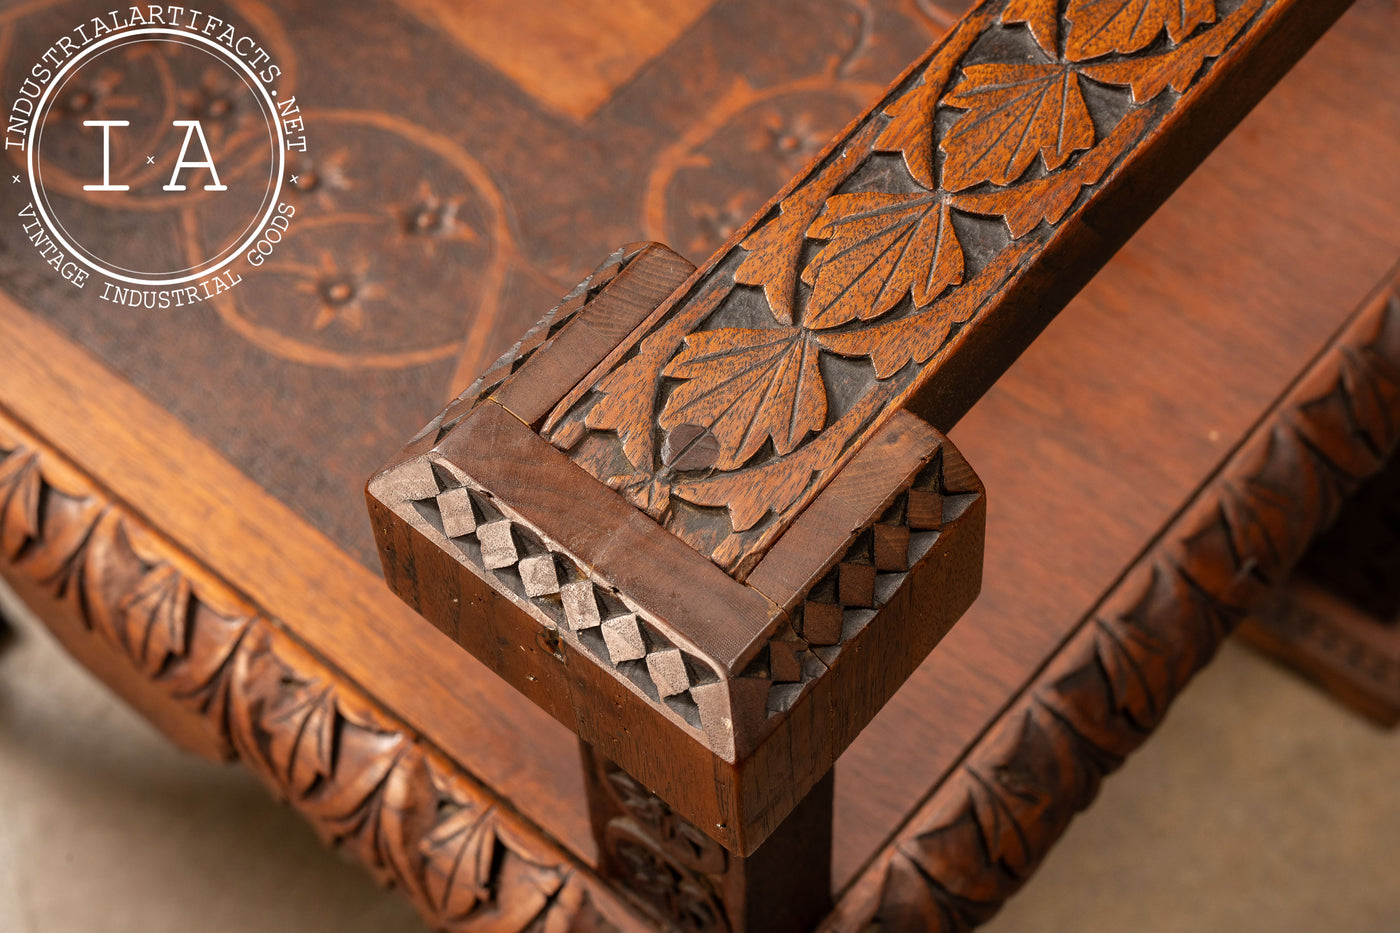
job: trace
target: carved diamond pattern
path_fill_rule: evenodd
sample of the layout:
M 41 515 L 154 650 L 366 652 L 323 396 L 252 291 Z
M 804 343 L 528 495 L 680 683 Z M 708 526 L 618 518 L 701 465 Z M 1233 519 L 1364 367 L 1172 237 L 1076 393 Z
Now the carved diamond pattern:
M 603 636 L 609 656 L 615 665 L 627 661 L 641 660 L 647 656 L 646 644 L 636 615 L 630 613 L 605 621 L 602 625 Z
M 512 525 L 509 521 L 503 520 L 480 525 L 476 530 L 476 535 L 481 547 L 482 561 L 488 569 L 500 569 L 513 566 L 519 559 L 519 553 Z
M 576 633 L 599 626 L 602 621 L 601 610 L 594 585 L 589 580 L 580 580 L 563 586 L 560 591 L 567 626 Z
M 444 492 L 436 497 L 442 520 L 444 532 L 449 538 L 456 538 L 473 533 L 477 527 L 476 516 L 466 489 L 459 487 Z
M 551 553 L 523 558 L 519 563 L 519 571 L 526 594 L 531 597 L 537 597 L 555 594 L 561 590 L 555 556 Z
M 456 486 L 443 472 L 433 470 L 439 490 L 435 496 L 411 500 L 419 514 L 435 519 L 444 536 L 455 542 L 458 556 L 484 569 L 486 576 L 536 611 L 536 618 L 551 628 L 567 633 L 571 644 L 632 682 L 658 704 L 667 708 L 697 730 L 705 728 L 691 688 L 719 681 L 707 664 L 676 647 L 619 594 L 594 582 L 572 558 L 547 546 L 529 528 L 504 516 L 484 494 L 468 486 Z
M 962 490 L 949 490 L 944 483 L 941 457 L 936 457 L 917 475 L 908 489 L 897 497 L 875 523 L 862 532 L 825 576 L 811 588 L 795 615 L 794 624 L 780 629 L 742 676 L 770 680 L 767 710 L 770 716 L 789 710 L 810 684 L 838 657 L 843 643 L 864 627 L 903 585 L 909 573 L 933 546 L 943 525 L 945 505 L 959 496 Z

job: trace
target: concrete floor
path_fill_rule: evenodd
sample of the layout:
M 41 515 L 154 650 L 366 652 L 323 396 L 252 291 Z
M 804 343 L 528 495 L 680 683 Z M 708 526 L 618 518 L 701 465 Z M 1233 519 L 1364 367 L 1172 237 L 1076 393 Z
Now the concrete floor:
M 1028 888 L 986 929 L 996 933 L 1055 931 L 1290 933 L 1306 931 L 1400 932 L 1400 879 L 1396 872 L 1400 822 L 1400 735 L 1375 729 L 1242 648 L 1228 646 L 1220 658 L 1186 693 L 1154 740 L 1107 784 L 1097 804 L 1075 824 Z M 378 890 L 361 870 L 326 851 L 295 814 L 279 806 L 241 769 L 208 764 L 178 752 L 67 657 L 36 621 L 20 619 L 18 637 L 0 656 L 0 931 L 7 933 L 323 933 L 424 930 L 398 896 Z

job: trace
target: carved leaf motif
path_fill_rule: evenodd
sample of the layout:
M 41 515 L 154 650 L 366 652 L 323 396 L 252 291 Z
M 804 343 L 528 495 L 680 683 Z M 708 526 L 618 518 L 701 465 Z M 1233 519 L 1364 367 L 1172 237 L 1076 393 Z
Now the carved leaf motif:
M 666 431 L 685 424 L 707 427 L 720 446 L 714 465 L 723 470 L 734 470 L 752 457 L 770 437 L 779 455 L 790 453 L 810 431 L 820 430 L 825 424 L 827 409 L 825 388 L 817 365 L 818 349 L 804 331 L 790 328 L 767 330 L 726 328 L 687 336 L 684 349 L 667 365 L 664 375 L 686 381 L 671 392 L 659 421 Z
M 26 542 L 39 536 L 39 507 L 42 482 L 37 456 L 32 453 L 13 452 L 0 462 L 0 544 L 6 557 L 15 558 Z
M 331 686 L 312 683 L 286 686 L 283 693 L 276 696 L 268 713 L 266 730 L 270 736 L 270 759 L 281 772 L 280 779 L 298 795 L 304 794 L 320 779 L 330 777 L 334 770 L 338 713 L 335 692 Z
M 118 608 L 124 622 L 128 649 L 149 676 L 155 676 L 171 655 L 182 656 L 186 653 L 191 599 L 191 590 L 188 580 L 168 564 L 159 564 L 147 571 L 135 588 L 121 599 Z
M 981 193 L 957 195 L 952 202 L 952 207 L 970 213 L 1003 216 L 1012 237 L 1019 238 L 1030 232 L 1043 220 L 1053 225 L 1059 222 L 1072 206 L 1083 187 L 1097 183 L 1112 165 L 1146 130 L 1151 114 L 1147 109 L 1137 109 L 1129 112 L 1107 138 L 1070 168 L 1008 188 Z
M 825 200 L 850 173 L 861 157 L 869 136 L 868 132 L 856 139 L 814 179 L 789 195 L 781 204 L 780 214 L 749 235 L 740 245 L 748 254 L 735 271 L 735 283 L 762 287 L 775 318 L 779 323 L 790 324 L 795 320 L 793 307 L 805 231 L 817 217 Z M 932 139 L 926 125 L 923 134 Z
M 589 410 L 585 418 L 585 426 L 591 430 L 615 430 L 630 463 L 640 471 L 648 473 L 653 469 L 655 449 L 652 425 L 653 412 L 662 368 L 688 331 L 703 321 L 729 292 L 723 288 L 714 288 L 693 300 L 691 306 L 643 339 L 635 356 L 615 370 L 597 385 L 604 397 Z M 543 428 L 552 438 L 568 425 L 552 414 Z M 571 404 L 567 398 L 561 407 Z
M 970 14 L 959 23 L 955 30 L 942 44 L 924 71 L 921 84 L 895 100 L 884 111 L 891 118 L 872 146 L 876 152 L 900 152 L 911 175 L 925 188 L 933 190 L 938 187 L 934 170 L 933 145 L 933 117 L 935 108 L 945 92 L 958 63 L 984 31 L 993 15 L 989 8 Z M 858 147 L 854 140 L 848 152 Z
M 1007 24 L 1025 23 L 1042 49 L 1051 57 L 1058 57 L 1059 27 L 1058 0 L 1010 0 L 1002 14 L 1002 23 Z
M 551 906 L 565 881 L 554 864 L 542 864 L 531 857 L 529 844 L 516 834 L 497 810 L 465 806 L 447 813 L 423 838 L 419 848 L 427 860 L 426 893 L 439 920 L 449 924 L 471 919 L 488 919 L 490 929 L 516 930 L 537 929 L 534 925 Z M 499 890 L 512 892 L 509 898 L 498 897 Z M 556 924 L 568 920 L 563 915 L 551 921 Z
M 843 356 L 870 357 L 878 379 L 887 379 L 912 360 L 922 365 L 942 348 L 953 326 L 968 321 L 1004 282 L 1031 248 L 1031 241 L 1027 240 L 1007 247 L 969 283 L 945 296 L 926 309 L 891 321 L 844 333 L 819 335 L 822 348 Z
M 815 473 L 828 468 L 834 463 L 844 446 L 893 395 L 887 384 L 877 384 L 857 401 L 855 405 L 811 443 L 782 460 L 755 467 L 739 473 L 719 473 L 677 483 L 671 489 L 672 494 L 693 504 L 727 508 L 733 530 L 740 533 L 752 528 L 771 510 L 782 513 L 801 498 Z M 727 559 L 720 557 L 723 547 L 715 549 L 714 556 L 721 565 L 728 567 Z
M 958 191 L 984 181 L 1007 186 L 1021 177 L 1039 152 L 1048 170 L 1058 169 L 1077 150 L 1090 148 L 1095 140 L 1094 129 L 1085 104 L 1075 69 L 1066 64 L 976 64 L 965 68 L 963 79 L 944 103 L 970 111 L 956 121 L 940 145 L 946 155 L 942 183 L 947 190 Z
M 1216 13 L 1214 0 L 1070 0 L 1065 17 L 1070 26 L 1066 42 L 1066 54 L 1071 60 L 1081 61 L 1113 52 L 1130 53 L 1139 51 L 1151 44 L 1165 29 L 1173 42 L 1181 42 L 1200 24 L 1214 22 Z
M 438 916 L 444 920 L 465 918 L 483 902 L 490 901 L 492 870 L 497 842 L 490 817 L 492 811 L 482 812 L 477 807 L 463 806 L 448 813 L 423 838 L 420 847 L 434 867 L 441 866 L 441 870 L 430 870 L 425 874 L 426 892 Z
M 697 481 L 677 483 L 671 490 L 672 494 L 693 504 L 727 508 L 733 530 L 738 533 L 752 528 L 771 510 L 784 511 L 799 499 L 811 481 L 813 469 L 807 462 L 814 458 L 815 444 L 784 460 L 752 469 L 739 474 L 723 473 Z
M 1179 92 L 1185 92 L 1207 59 L 1219 56 L 1262 5 L 1263 0 L 1249 0 L 1215 27 L 1166 52 L 1129 61 L 1105 63 L 1083 67 L 1081 74 L 1100 83 L 1130 87 L 1135 101 L 1141 103 L 1151 100 L 1160 94 L 1169 86 Z
M 950 285 L 961 283 L 964 267 L 963 253 L 951 223 L 948 203 L 933 194 L 898 194 L 863 192 L 830 197 L 823 212 L 807 233 L 809 238 L 829 240 L 803 272 L 803 279 L 813 286 L 804 323 L 813 328 L 832 328 L 856 319 L 868 320 L 892 310 L 909 293 L 918 307 L 929 304 Z
M 1133 631 L 1120 632 L 1102 620 L 1096 620 L 1095 652 L 1107 686 L 1114 710 L 1129 720 L 1135 728 L 1148 732 L 1155 728 L 1160 721 L 1166 704 L 1159 701 L 1159 696 L 1170 696 L 1170 684 L 1155 683 L 1140 662 L 1140 658 L 1152 659 L 1150 651 L 1143 651 L 1143 642 L 1132 643 Z

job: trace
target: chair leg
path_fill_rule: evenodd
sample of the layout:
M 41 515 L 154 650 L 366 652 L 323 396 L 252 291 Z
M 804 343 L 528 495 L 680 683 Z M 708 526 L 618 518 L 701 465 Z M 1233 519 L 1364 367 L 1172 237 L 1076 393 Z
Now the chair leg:
M 696 828 L 612 762 L 580 742 L 593 832 L 599 847 L 599 871 L 627 895 L 687 932 L 731 931 L 735 933 L 798 933 L 812 930 L 831 907 L 831 813 L 834 779 L 830 772 L 767 841 L 748 857 L 734 855 Z

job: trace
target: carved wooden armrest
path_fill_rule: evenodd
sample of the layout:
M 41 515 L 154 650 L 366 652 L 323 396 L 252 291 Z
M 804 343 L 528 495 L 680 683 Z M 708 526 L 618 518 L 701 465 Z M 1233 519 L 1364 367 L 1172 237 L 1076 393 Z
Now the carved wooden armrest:
M 990 0 L 976 7 L 698 271 L 665 247 L 648 243 L 619 250 L 368 483 L 367 496 L 387 581 L 411 606 L 712 838 L 743 857 L 755 853 L 828 774 L 833 763 L 974 599 L 980 585 L 985 496 L 973 471 L 943 435 L 1063 306 L 1346 5 L 1345 0 L 1200 0 L 1174 5 L 1115 0 Z M 728 906 L 735 926 L 755 914 Z

